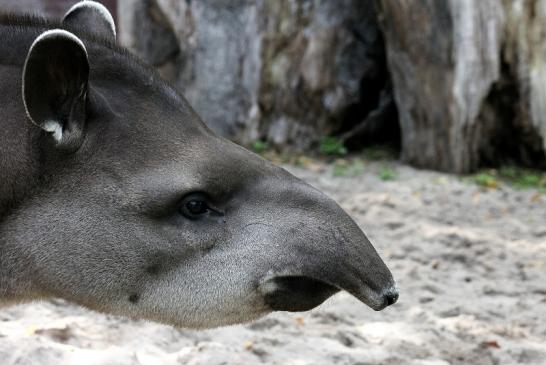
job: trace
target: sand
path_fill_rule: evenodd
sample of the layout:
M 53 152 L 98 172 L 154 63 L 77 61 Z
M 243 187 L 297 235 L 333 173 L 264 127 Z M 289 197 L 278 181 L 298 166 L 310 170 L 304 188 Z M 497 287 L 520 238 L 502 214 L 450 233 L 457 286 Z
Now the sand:
M 274 364 L 293 365 L 316 364 L 402 364 L 425 365 L 464 364 L 546 364 L 546 196 L 531 190 L 519 191 L 503 186 L 493 190 L 485 190 L 456 176 L 421 171 L 392 163 L 397 176 L 391 181 L 383 181 L 377 177 L 382 164 L 370 163 L 358 177 L 334 177 L 331 166 L 313 165 L 311 169 L 288 168 L 294 173 L 334 197 L 361 225 L 391 269 L 401 289 L 399 303 L 381 312 L 375 312 L 345 293 L 338 294 L 313 311 L 302 313 L 277 313 L 250 324 L 203 331 L 183 330 L 147 322 L 141 322 L 97 314 L 59 300 L 24 305 L 0 310 L 0 365 L 127 364 L 207 364 Z

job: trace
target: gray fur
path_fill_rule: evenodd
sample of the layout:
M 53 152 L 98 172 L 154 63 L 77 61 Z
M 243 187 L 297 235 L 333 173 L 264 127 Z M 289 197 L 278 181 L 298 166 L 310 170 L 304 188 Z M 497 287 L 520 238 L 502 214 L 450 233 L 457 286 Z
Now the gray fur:
M 59 297 L 99 311 L 152 320 L 179 326 L 202 328 L 249 321 L 275 310 L 305 310 L 315 306 L 339 289 L 345 289 L 377 311 L 396 300 L 397 294 L 391 274 L 361 230 L 335 202 L 282 169 L 243 148 L 213 134 L 202 122 L 182 96 L 158 77 L 154 71 L 91 30 L 69 28 L 85 45 L 90 76 L 81 95 L 67 95 L 65 100 L 48 109 L 38 108 L 37 120 L 53 113 L 64 130 L 59 143 L 50 132 L 31 123 L 25 111 L 21 82 L 25 61 L 35 39 L 47 30 L 64 26 L 36 19 L 9 17 L 0 19 L 0 104 L 2 108 L 0 149 L 0 304 L 5 305 L 37 299 Z M 184 197 L 193 192 L 205 193 L 217 212 L 195 220 L 185 218 L 178 209 Z M 279 279 L 294 276 L 310 278 L 314 281 L 295 281 L 308 285 L 288 296 L 282 288 L 295 289 Z M 41 88 L 44 98 L 61 86 L 32 84 L 33 77 L 28 76 L 28 87 Z M 66 132 L 73 137 L 70 150 L 62 147 Z M 64 68 L 53 75 L 61 82 L 68 77 Z M 36 57 L 34 66 L 39 70 L 41 57 Z M 84 96 L 85 108 L 78 105 Z M 62 41 L 75 41 L 70 36 Z

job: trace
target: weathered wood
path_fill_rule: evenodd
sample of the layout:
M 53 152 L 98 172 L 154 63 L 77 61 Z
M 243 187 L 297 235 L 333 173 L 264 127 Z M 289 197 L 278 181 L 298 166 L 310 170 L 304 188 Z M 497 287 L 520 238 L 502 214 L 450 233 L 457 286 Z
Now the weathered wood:
M 401 157 L 405 162 L 421 167 L 453 172 L 471 172 L 479 167 L 514 162 L 529 166 L 546 167 L 546 34 L 546 0 L 383 0 L 369 1 L 353 0 L 301 1 L 215 0 L 189 1 L 167 0 L 118 0 L 121 43 L 128 46 L 154 66 L 186 95 L 212 129 L 243 144 L 261 138 L 279 146 L 303 149 L 313 147 L 324 135 L 335 134 L 356 149 L 387 135 L 395 141 L 401 133 Z M 28 8 L 32 3 L 45 12 L 54 0 L 8 0 L 5 9 Z M 394 98 L 394 104 L 384 102 Z
M 433 0 L 413 1 L 381 0 L 381 16 L 386 42 L 389 67 L 392 76 L 402 133 L 402 160 L 417 166 L 448 171 L 467 172 L 479 165 L 479 152 L 484 126 L 478 119 L 483 104 L 492 86 L 500 77 L 500 53 L 502 29 L 504 22 L 504 14 L 501 4 L 495 0 L 471 1 L 467 0 L 437 1 Z
M 546 27 L 546 1 L 504 0 L 507 17 L 505 35 L 506 39 L 503 55 L 511 70 L 518 97 L 517 104 L 514 105 L 514 124 L 522 142 L 520 146 L 520 153 L 525 164 L 535 164 L 546 168 Z
M 545 61 L 546 35 L 544 28 L 546 17 L 546 1 L 451 0 L 447 1 L 422 0 L 414 1 L 380 0 L 381 21 L 385 36 L 389 67 L 392 77 L 402 134 L 402 159 L 416 166 L 460 173 L 470 172 L 481 166 L 514 162 L 536 167 L 546 166 L 546 65 Z
M 381 32 L 377 23 L 374 3 L 357 0 L 302 1 L 294 0 L 259 1 L 255 0 L 224 1 L 220 0 L 185 1 L 171 0 L 119 0 L 120 12 L 121 42 L 158 67 L 164 76 L 174 82 L 184 93 L 210 127 L 221 134 L 245 143 L 261 138 L 284 147 L 307 148 L 324 136 L 342 129 L 348 117 L 355 118 L 354 125 L 376 107 L 387 76 Z M 362 116 L 352 113 L 355 105 L 359 105 Z M 371 105 L 360 108 L 362 101 Z M 163 36 L 153 38 L 154 32 Z

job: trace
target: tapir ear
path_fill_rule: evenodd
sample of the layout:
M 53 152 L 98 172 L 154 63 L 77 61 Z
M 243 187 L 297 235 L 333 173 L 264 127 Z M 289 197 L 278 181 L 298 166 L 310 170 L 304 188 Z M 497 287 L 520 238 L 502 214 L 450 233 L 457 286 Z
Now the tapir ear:
M 58 147 L 74 150 L 80 146 L 83 140 L 86 115 L 86 99 L 88 87 L 89 66 L 86 49 L 81 40 L 73 34 L 64 30 L 56 29 L 47 31 L 40 35 L 31 46 L 23 68 L 22 95 L 27 114 L 33 122 L 44 130 L 51 133 Z
M 116 30 L 113 18 L 108 10 L 101 4 L 94 1 L 84 0 L 77 3 L 68 10 L 62 21 L 62 25 L 73 29 L 81 29 L 85 31 L 113 41 L 116 39 Z

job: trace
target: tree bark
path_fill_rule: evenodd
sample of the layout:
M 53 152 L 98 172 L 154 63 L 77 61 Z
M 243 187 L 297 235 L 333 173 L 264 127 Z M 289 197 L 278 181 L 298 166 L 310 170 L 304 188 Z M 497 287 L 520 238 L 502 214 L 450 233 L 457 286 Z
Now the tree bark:
M 546 0 L 527 1 L 523 0 L 452 0 L 446 1 L 424 0 L 379 0 L 381 22 L 386 42 L 387 55 L 399 117 L 402 139 L 402 160 L 415 166 L 459 173 L 471 172 L 479 167 L 515 163 L 533 167 L 546 167 L 546 57 L 546 34 L 544 27 L 546 16 Z
M 394 87 L 395 98 L 398 108 L 402 139 L 402 160 L 415 166 L 462 173 L 471 171 L 478 166 L 480 145 L 484 138 L 484 126 L 478 117 L 493 84 L 500 79 L 501 38 L 504 21 L 504 13 L 501 4 L 495 0 L 458 0 L 442 1 L 428 0 L 414 1 L 380 0 L 381 17 L 387 48 L 387 57 Z
M 507 17 L 505 36 L 505 48 L 503 54 L 506 63 L 510 68 L 518 96 L 517 103 L 514 108 L 514 126 L 520 138 L 519 152 L 522 156 L 522 163 L 529 165 L 536 165 L 546 168 L 546 27 L 546 0 L 529 1 L 525 0 L 504 0 Z
M 382 37 L 376 18 L 374 3 L 357 0 L 300 1 L 296 0 L 204 0 L 196 1 L 160 0 L 119 0 L 119 13 L 122 43 L 159 68 L 161 73 L 179 87 L 208 125 L 218 133 L 244 143 L 259 139 L 265 139 L 276 145 L 301 149 L 309 148 L 323 137 L 343 129 L 348 119 L 353 118 L 350 122 L 356 124 L 376 107 L 387 76 Z

